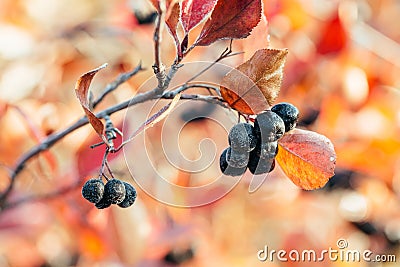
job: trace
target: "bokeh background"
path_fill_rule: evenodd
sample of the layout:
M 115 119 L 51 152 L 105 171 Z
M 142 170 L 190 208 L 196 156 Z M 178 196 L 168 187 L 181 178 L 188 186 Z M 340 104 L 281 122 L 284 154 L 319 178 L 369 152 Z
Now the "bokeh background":
M 102 155 L 102 149 L 90 150 L 89 145 L 99 141 L 89 126 L 77 130 L 29 163 L 19 177 L 11 199 L 16 206 L 0 213 L 0 266 L 234 266 L 398 266 L 400 259 L 400 134 L 399 88 L 400 84 L 400 30 L 397 23 L 400 12 L 400 2 L 396 0 L 280 0 L 264 0 L 271 47 L 290 49 L 283 84 L 279 100 L 294 103 L 301 112 L 299 126 L 326 135 L 334 143 L 337 154 L 336 174 L 323 189 L 312 191 L 299 190 L 277 167 L 257 192 L 248 194 L 249 173 L 225 198 L 203 207 L 188 209 L 176 208 L 160 203 L 139 189 L 137 202 L 129 209 L 114 207 L 99 211 L 81 198 L 80 187 L 86 179 L 96 174 Z M 97 75 L 91 87 L 95 95 L 120 73 L 133 69 L 140 61 L 146 69 L 124 84 L 99 106 L 99 110 L 132 97 L 152 74 L 154 12 L 145 0 L 56 0 L 0 0 L 0 188 L 4 189 L 9 181 L 9 170 L 26 151 L 48 135 L 65 128 L 83 115 L 73 90 L 76 80 L 83 73 L 108 61 L 109 67 Z M 379 263 L 328 261 L 313 263 L 268 261 L 260 263 L 256 253 L 265 246 L 274 250 L 335 249 L 339 238 L 346 239 L 350 249 L 370 250 L 377 254 L 396 255 L 397 263 Z M 228 144 L 225 130 L 212 120 L 199 119 L 186 124 L 179 136 L 170 128 L 170 138 L 179 138 L 180 153 L 191 160 L 200 157 L 199 143 L 207 137 L 216 144 L 212 151 L 218 155 Z M 155 165 L 158 171 L 168 174 L 169 181 L 186 186 L 202 184 L 218 175 L 218 161 L 202 173 L 193 174 L 169 169 L 163 161 Z M 240 64 L 266 34 L 257 32 L 248 40 L 234 42 L 234 50 L 248 52 L 224 62 L 233 66 Z M 209 61 L 218 57 L 229 43 L 219 42 L 209 47 L 195 49 L 187 59 Z M 135 184 L 122 155 L 113 158 L 112 167 L 117 177 Z M 197 104 L 179 114 L 182 121 L 194 114 L 204 118 L 219 110 L 206 105 Z M 158 125 L 147 132 L 152 146 L 151 152 L 154 158 L 163 153 L 159 139 L 163 125 Z M 163 61 L 168 65 L 173 62 L 175 52 L 172 40 L 164 31 L 162 50 Z M 139 108 L 137 117 L 132 115 L 127 119 L 124 111 L 111 116 L 116 125 L 122 127 L 123 122 L 140 123 Z M 236 113 L 224 112 L 226 121 L 235 122 Z M 135 151 L 130 151 L 128 160 L 135 160 Z M 202 27 L 198 27 L 192 34 L 193 39 Z M 145 170 L 150 177 L 152 170 Z M 197 89 L 197 93 L 208 93 Z

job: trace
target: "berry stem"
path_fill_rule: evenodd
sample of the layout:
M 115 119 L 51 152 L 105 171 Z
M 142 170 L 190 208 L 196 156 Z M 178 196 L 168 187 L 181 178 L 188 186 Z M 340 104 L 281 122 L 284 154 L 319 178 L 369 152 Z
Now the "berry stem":
M 101 165 L 101 166 L 99 174 L 99 178 L 100 180 L 103 175 L 106 179 L 108 182 L 108 178 L 104 175 L 104 169 L 107 164 L 107 157 L 109 153 L 109 149 L 107 148 L 106 148 L 103 158 Z
M 115 178 L 111 169 L 107 160 L 105 161 L 105 165 L 111 177 L 111 178 L 115 179 Z

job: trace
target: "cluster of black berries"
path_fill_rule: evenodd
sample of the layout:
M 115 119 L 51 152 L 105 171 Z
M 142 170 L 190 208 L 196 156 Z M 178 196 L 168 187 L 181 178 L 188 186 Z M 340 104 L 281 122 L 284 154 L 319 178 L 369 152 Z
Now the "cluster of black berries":
M 132 185 L 126 182 L 116 179 L 109 179 L 105 185 L 101 179 L 92 178 L 88 180 L 84 185 L 82 189 L 82 196 L 91 203 L 95 203 L 95 207 L 99 209 L 103 209 L 108 207 L 116 203 L 119 207 L 126 208 L 132 205 L 135 201 L 137 195 L 136 190 Z
M 278 149 L 278 140 L 282 137 L 284 133 L 293 129 L 296 125 L 298 119 L 299 113 L 297 108 L 291 104 L 287 103 L 280 103 L 267 110 L 258 114 L 254 122 L 254 127 L 248 123 L 239 123 L 233 126 L 228 135 L 229 147 L 224 150 L 220 157 L 220 169 L 225 175 L 234 176 L 242 175 L 248 168 L 252 174 L 260 174 L 267 173 L 273 170 L 275 166 L 275 159 Z

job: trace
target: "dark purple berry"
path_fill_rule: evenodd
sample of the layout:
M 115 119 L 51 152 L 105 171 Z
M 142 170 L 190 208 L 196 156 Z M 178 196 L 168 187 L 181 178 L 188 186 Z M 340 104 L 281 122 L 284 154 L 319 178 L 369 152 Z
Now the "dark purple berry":
M 284 102 L 274 105 L 271 109 L 271 111 L 275 113 L 280 117 L 281 117 L 284 122 L 285 126 L 285 132 L 287 132 L 295 128 L 299 115 L 299 110 L 293 105 L 289 103 Z
M 120 203 L 117 205 L 123 208 L 126 208 L 132 205 L 135 201 L 137 194 L 136 189 L 130 184 L 126 182 L 123 182 L 125 187 L 126 192 L 124 200 Z
M 254 154 L 261 158 L 266 159 L 274 159 L 278 152 L 278 142 L 276 141 L 274 142 L 270 142 L 264 143 L 258 142 L 256 147 L 255 150 L 252 151 L 251 154 Z
M 117 179 L 110 179 L 106 184 L 104 190 L 104 196 L 106 203 L 110 202 L 112 204 L 117 204 L 121 203 L 124 199 L 126 194 L 126 191 L 125 186 L 123 182 Z
M 230 148 L 226 148 L 222 153 L 220 157 L 220 171 L 226 175 L 233 176 L 238 176 L 244 174 L 247 168 L 247 166 L 245 166 L 241 168 L 235 168 L 231 166 L 229 166 L 227 159 L 228 150 L 230 150 Z
M 102 180 L 98 179 L 90 179 L 83 185 L 81 193 L 83 197 L 87 200 L 92 203 L 97 203 L 102 199 L 104 192 L 104 184 Z
M 266 159 L 261 158 L 254 154 L 253 153 L 250 157 L 249 161 L 248 166 L 249 171 L 253 174 L 256 175 L 262 174 L 270 172 L 274 169 L 275 165 L 275 159 L 273 158 L 264 158 Z
M 99 209 L 102 209 L 110 207 L 112 203 L 109 200 L 104 194 L 103 197 L 99 202 L 95 204 L 95 207 Z
M 175 265 L 180 265 L 185 262 L 186 262 L 194 257 L 194 252 L 193 248 L 189 248 L 182 250 L 183 249 L 176 250 L 172 250 L 167 253 L 164 257 L 164 261 Z
M 257 139 L 254 133 L 254 128 L 251 124 L 247 123 L 238 123 L 232 127 L 229 133 L 228 138 L 229 144 L 233 150 L 241 152 L 248 152 L 252 151 L 255 147 L 257 142 Z
M 249 156 L 249 152 L 240 152 L 233 150 L 230 146 L 227 151 L 226 158 L 228 165 L 235 168 L 241 168 L 246 167 L 248 162 Z
M 269 110 L 267 110 L 257 115 L 254 124 L 254 131 L 257 136 L 257 138 L 261 138 L 262 143 L 272 142 L 276 141 L 282 137 L 285 131 L 285 125 L 283 120 L 275 113 Z

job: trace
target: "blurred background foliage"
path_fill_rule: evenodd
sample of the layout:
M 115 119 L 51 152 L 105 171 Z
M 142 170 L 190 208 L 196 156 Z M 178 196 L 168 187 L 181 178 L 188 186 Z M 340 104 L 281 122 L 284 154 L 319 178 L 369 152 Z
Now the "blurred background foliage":
M 300 126 L 324 134 L 333 141 L 338 156 L 336 174 L 323 189 L 309 192 L 298 189 L 277 168 L 255 194 L 248 194 L 247 189 L 251 177 L 248 173 L 235 189 L 219 201 L 200 208 L 186 209 L 170 207 L 156 201 L 141 191 L 134 206 L 125 210 L 114 208 L 99 211 L 82 199 L 79 186 L 55 197 L 40 198 L 48 193 L 75 183 L 81 184 L 100 165 L 101 151 L 91 151 L 88 146 L 98 141 L 89 126 L 79 129 L 29 163 L 18 179 L 12 200 L 30 197 L 34 199 L 0 214 L 0 266 L 175 266 L 312 266 L 397 266 L 398 263 L 332 262 L 327 260 L 323 263 L 259 262 L 256 252 L 266 245 L 271 249 L 335 249 L 338 238 L 348 239 L 350 249 L 369 249 L 378 254 L 395 254 L 399 262 L 400 218 L 400 113 L 399 109 L 400 65 L 400 33 L 397 21 L 400 11 L 400 2 L 396 0 L 264 0 L 271 47 L 290 49 L 279 101 L 293 102 L 301 111 Z M 83 114 L 73 90 L 77 78 L 83 73 L 108 61 L 109 67 L 95 78 L 92 88 L 95 94 L 120 73 L 132 69 L 141 61 L 146 70 L 123 85 L 100 105 L 100 109 L 127 99 L 136 93 L 141 84 L 152 75 L 153 53 L 152 43 L 154 12 L 145 0 L 56 0 L 1 0 L 0 8 L 0 189 L 4 189 L 9 182 L 8 171 L 23 153 L 48 135 L 66 127 Z M 195 153 L 193 147 L 205 138 L 211 138 L 222 147 L 227 145 L 226 135 L 215 132 L 212 121 L 198 120 L 187 125 L 181 139 L 183 153 Z M 228 43 L 218 42 L 210 47 L 196 48 L 186 61 L 216 59 Z M 236 52 L 244 49 L 247 54 L 225 61 L 234 66 L 241 63 L 264 33 L 256 33 L 247 40 L 233 42 Z M 164 63 L 172 63 L 175 53 L 172 39 L 164 32 L 162 50 Z M 118 176 L 133 183 L 121 155 L 111 163 Z M 186 172 L 175 172 L 171 180 L 180 185 L 196 184 Z M 124 111 L 112 116 L 115 123 L 122 122 Z M 148 134 L 157 135 L 162 127 L 154 127 Z M 215 168 L 205 172 L 206 178 L 219 170 Z

